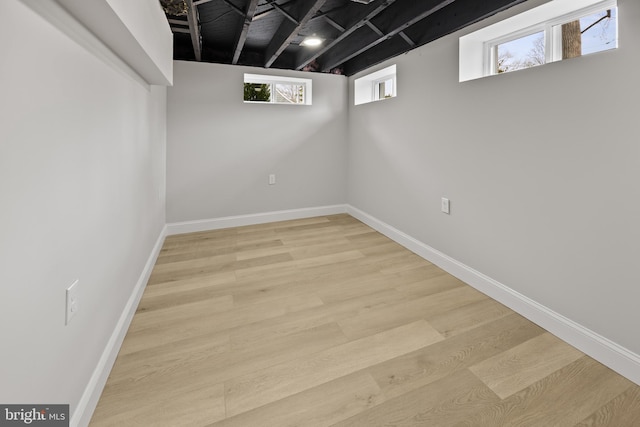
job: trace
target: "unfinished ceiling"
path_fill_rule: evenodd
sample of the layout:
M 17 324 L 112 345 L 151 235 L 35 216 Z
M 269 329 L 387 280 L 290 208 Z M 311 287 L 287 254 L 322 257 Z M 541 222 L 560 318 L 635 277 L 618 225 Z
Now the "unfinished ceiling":
M 425 44 L 526 0 L 268 0 L 160 0 L 174 34 L 174 59 L 322 72 L 351 75 L 385 60 Z M 322 39 L 322 45 L 315 47 L 302 46 L 303 40 L 311 35 Z

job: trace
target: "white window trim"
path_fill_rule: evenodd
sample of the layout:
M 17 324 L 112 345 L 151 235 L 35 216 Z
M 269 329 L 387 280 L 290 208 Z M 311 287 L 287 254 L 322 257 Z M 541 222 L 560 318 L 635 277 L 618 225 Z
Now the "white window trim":
M 354 105 L 359 105 L 372 102 L 382 101 L 389 98 L 378 98 L 379 94 L 377 92 L 377 84 L 386 80 L 393 79 L 393 97 L 397 97 L 397 76 L 396 72 L 397 68 L 396 64 L 392 65 L 354 80 Z
M 459 39 L 459 81 L 461 82 L 484 77 L 490 75 L 491 59 L 487 46 L 498 41 L 505 42 L 517 38 L 518 33 L 524 36 L 528 33 L 535 33 L 534 28 L 544 29 L 548 27 L 550 35 L 553 26 L 568 22 L 573 18 L 585 16 L 609 8 L 617 7 L 617 0 L 554 0 L 466 35 Z M 545 53 L 552 56 L 547 58 L 547 62 L 554 62 L 553 51 L 557 52 L 557 46 L 552 46 L 552 37 L 548 35 L 545 39 Z M 556 52 L 555 60 L 558 60 Z
M 264 104 L 287 105 L 312 105 L 312 79 L 300 78 L 281 76 L 266 75 L 245 73 L 244 76 L 244 83 L 269 84 L 269 85 L 284 84 L 304 85 L 304 99 L 302 103 L 293 103 L 275 102 L 275 95 L 272 96 L 272 100 L 269 102 L 255 101 L 243 101 L 244 103 L 251 104 Z
M 378 79 L 374 80 L 372 84 L 373 96 L 373 101 L 388 99 L 380 96 L 379 89 L 379 84 L 387 81 L 392 79 L 392 93 L 391 98 L 396 96 L 396 74 L 391 74 Z

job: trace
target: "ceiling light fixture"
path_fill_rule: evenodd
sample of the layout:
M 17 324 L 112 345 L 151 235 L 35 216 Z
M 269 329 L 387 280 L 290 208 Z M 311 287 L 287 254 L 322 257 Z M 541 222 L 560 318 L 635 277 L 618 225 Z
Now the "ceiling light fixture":
M 315 36 L 309 36 L 311 37 L 307 37 L 302 41 L 301 46 L 312 47 L 316 47 L 322 44 L 323 40 Z

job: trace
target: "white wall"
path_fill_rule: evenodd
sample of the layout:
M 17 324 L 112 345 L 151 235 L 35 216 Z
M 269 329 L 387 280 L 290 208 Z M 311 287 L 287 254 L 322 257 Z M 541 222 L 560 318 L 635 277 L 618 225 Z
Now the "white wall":
M 167 222 L 214 219 L 224 217 L 340 204 L 346 202 L 346 171 L 347 79 L 341 76 L 282 71 L 214 64 L 176 61 L 174 65 L 174 86 L 168 90 L 167 180 Z M 313 106 L 244 104 L 242 88 L 244 72 L 313 78 Z M 268 176 L 276 173 L 277 185 L 268 186 Z
M 458 84 L 458 36 L 543 3 L 532 0 L 463 31 L 448 36 L 372 69 L 397 63 L 398 97 L 380 102 L 350 107 L 348 183 L 348 203 L 639 355 L 640 293 L 640 151 L 638 119 L 640 52 L 640 1 L 619 0 L 620 49 L 512 73 Z M 451 199 L 451 216 L 440 213 L 440 197 Z
M 17 0 L 2 0 L 0 4 L 2 51 L 0 111 L 0 290 L 0 403 L 69 403 L 73 414 L 145 266 L 164 225 L 164 199 L 166 120 L 166 88 L 144 85 L 113 64 L 107 65 Z M 69 325 L 65 327 L 65 288 L 79 278 L 80 311 Z

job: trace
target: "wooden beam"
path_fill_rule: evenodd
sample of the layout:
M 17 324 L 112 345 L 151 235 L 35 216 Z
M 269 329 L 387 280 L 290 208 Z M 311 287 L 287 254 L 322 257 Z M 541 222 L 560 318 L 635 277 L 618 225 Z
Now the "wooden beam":
M 171 27 L 172 32 L 177 33 L 183 33 L 190 34 L 190 30 L 188 28 L 176 27 Z
M 187 26 L 189 25 L 187 20 L 169 19 L 168 20 L 169 24 L 182 25 Z
M 327 0 L 321 0 L 309 1 L 305 0 L 299 2 L 294 5 L 296 15 L 298 16 L 297 25 L 289 20 L 284 20 L 276 31 L 266 50 L 265 55 L 266 60 L 265 64 L 265 68 L 269 68 L 286 48 L 290 45 L 291 41 L 297 36 L 299 32 L 307 23 L 319 10 Z
M 380 37 L 384 36 L 384 33 L 377 27 L 369 21 L 366 21 L 366 25 Z
M 341 25 L 331 18 L 329 16 L 325 15 L 324 17 L 325 21 L 335 28 L 339 31 L 341 32 L 345 32 L 346 30 L 346 28 Z
M 241 53 L 244 47 L 248 34 L 249 28 L 253 20 L 258 3 L 258 0 L 250 0 L 249 5 L 248 3 L 246 14 L 245 12 L 243 23 L 237 40 L 235 45 L 233 58 L 232 60 L 232 64 L 237 64 Z
M 334 41 L 315 51 L 297 64 L 296 69 L 300 70 L 319 57 L 333 48 L 368 22 L 373 18 L 382 12 L 395 2 L 395 0 L 387 0 L 379 3 L 377 7 L 366 12 L 362 15 L 339 36 Z
M 240 8 L 228 0 L 223 0 L 224 3 L 228 6 L 235 12 L 244 18 L 245 16 L 245 12 Z
M 262 19 L 270 15 L 275 12 L 277 12 L 276 8 L 273 7 L 273 4 L 269 3 L 268 4 L 272 7 L 255 14 L 254 18 L 254 22 L 257 20 Z M 296 0 L 290 0 L 288 1 L 283 3 L 278 6 L 281 8 L 295 1 Z
M 416 43 L 403 31 L 402 30 L 399 34 L 402 39 L 412 48 L 416 46 Z
M 276 3 L 276 0 L 267 0 L 267 1 L 273 8 L 279 12 L 286 18 L 294 24 L 299 26 L 299 21 L 289 13 Z
M 329 57 L 324 62 L 321 69 L 326 72 L 374 47 L 387 40 L 423 19 L 456 1 L 457 0 L 443 0 L 438 2 L 433 6 L 425 9 L 424 1 L 408 3 L 400 2 L 395 3 L 394 10 L 388 14 L 392 17 L 388 25 L 389 30 L 386 33 L 372 41 L 358 47 L 347 46 L 340 51 L 336 51 Z
M 194 53 L 195 57 L 197 61 L 201 61 L 202 44 L 202 40 L 200 32 L 200 27 L 198 10 L 196 5 L 194 5 L 193 0 L 186 0 L 188 7 L 188 13 L 187 15 Z

